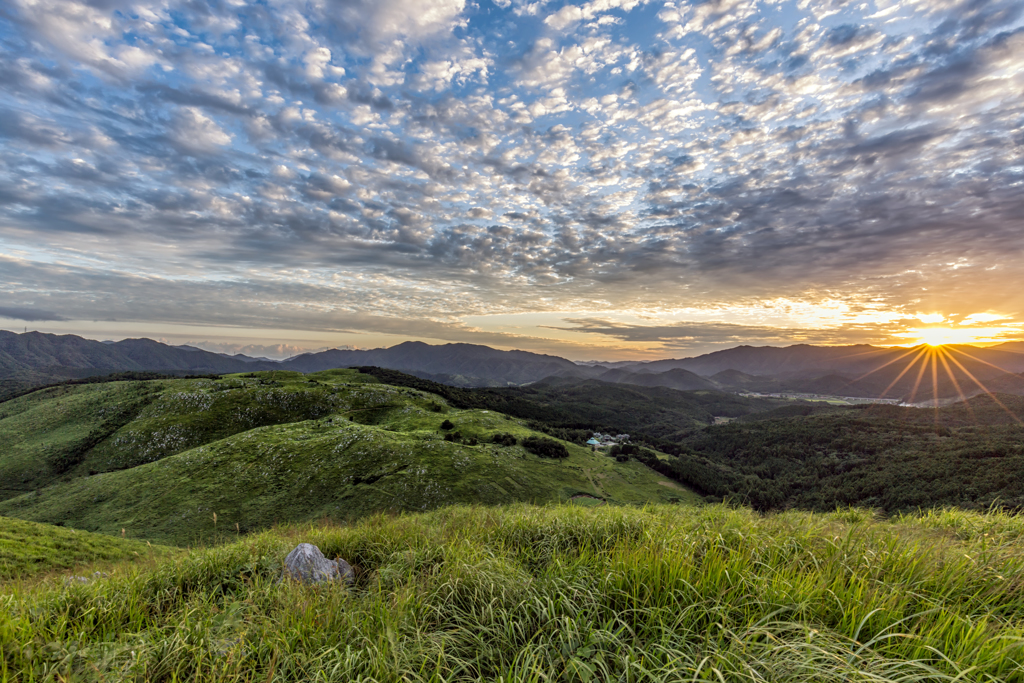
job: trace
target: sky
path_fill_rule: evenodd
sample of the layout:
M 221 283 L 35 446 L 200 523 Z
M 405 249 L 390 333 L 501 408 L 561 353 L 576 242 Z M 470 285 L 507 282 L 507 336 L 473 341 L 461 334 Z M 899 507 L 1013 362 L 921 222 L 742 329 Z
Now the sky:
M 1020 1 L 854 1 L 434 0 L 6 0 L 0 4 L 0 329 L 71 333 L 101 340 L 140 336 L 274 358 L 330 347 L 374 348 L 416 338 L 431 343 L 466 342 L 555 354 L 578 360 L 683 357 L 743 344 L 913 344 L 924 338 L 990 342 L 1024 338 L 1024 5 Z

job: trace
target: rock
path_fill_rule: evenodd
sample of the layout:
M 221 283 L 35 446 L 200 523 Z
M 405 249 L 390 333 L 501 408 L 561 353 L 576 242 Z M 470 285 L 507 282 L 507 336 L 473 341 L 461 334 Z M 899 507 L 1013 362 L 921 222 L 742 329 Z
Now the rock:
M 326 581 L 342 581 L 350 585 L 354 580 L 354 573 L 352 568 L 344 559 L 329 560 L 324 556 L 317 546 L 306 543 L 301 543 L 286 556 L 284 574 L 304 583 L 318 583 Z
M 109 573 L 97 571 L 93 573 L 93 575 L 89 577 L 81 576 L 69 576 L 64 578 L 63 582 L 65 586 L 71 585 L 76 583 L 87 584 L 99 579 L 108 577 Z

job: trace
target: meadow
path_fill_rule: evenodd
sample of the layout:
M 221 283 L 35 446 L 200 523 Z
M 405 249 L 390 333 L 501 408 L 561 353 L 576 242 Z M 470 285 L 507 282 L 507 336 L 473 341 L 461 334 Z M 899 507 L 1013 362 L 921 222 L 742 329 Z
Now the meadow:
M 89 585 L 28 578 L 6 583 L 0 593 L 0 676 L 8 680 L 269 681 L 903 681 L 1024 681 L 1024 520 L 996 512 L 937 511 L 882 520 L 861 509 L 828 513 L 786 512 L 767 516 L 723 506 L 516 506 L 455 506 L 417 514 L 376 514 L 349 525 L 306 524 L 280 527 L 227 544 L 183 552 L 180 557 L 125 562 Z M 308 586 L 280 580 L 282 558 L 298 542 L 315 542 L 329 557 L 342 556 L 356 566 L 356 584 Z
M 53 388 L 0 404 L 0 477 L 37 487 L 0 501 L 0 515 L 110 534 L 180 546 L 230 538 L 281 523 L 324 519 L 349 520 L 380 511 L 415 511 L 466 503 L 562 502 L 581 497 L 614 504 L 702 501 L 698 495 L 636 462 L 622 462 L 578 444 L 562 442 L 568 457 L 553 459 L 536 455 L 524 447 L 530 438 L 547 438 L 522 421 L 488 409 L 454 409 L 440 396 L 411 388 L 391 386 L 352 370 L 339 370 L 310 374 L 269 372 L 212 379 L 129 382 Z

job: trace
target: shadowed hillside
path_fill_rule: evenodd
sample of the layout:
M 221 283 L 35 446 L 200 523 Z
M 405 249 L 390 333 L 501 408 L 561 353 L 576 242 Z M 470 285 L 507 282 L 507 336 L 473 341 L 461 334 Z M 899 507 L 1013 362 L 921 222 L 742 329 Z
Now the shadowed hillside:
M 985 509 L 994 504 L 1014 509 L 1024 509 L 1024 424 L 1024 398 L 1004 395 L 996 397 L 982 396 L 938 410 L 877 405 L 850 407 L 817 407 L 795 405 L 775 411 L 745 416 L 729 424 L 706 428 L 679 440 L 679 451 L 661 471 L 707 494 L 718 497 L 730 497 L 762 509 L 796 508 L 826 510 L 849 505 L 874 507 L 890 512 L 944 506 Z

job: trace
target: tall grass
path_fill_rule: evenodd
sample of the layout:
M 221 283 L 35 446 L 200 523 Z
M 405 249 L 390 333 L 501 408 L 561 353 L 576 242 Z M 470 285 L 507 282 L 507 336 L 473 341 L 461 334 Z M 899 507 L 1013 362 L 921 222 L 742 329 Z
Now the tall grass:
M 373 516 L 352 527 L 294 526 L 281 528 L 147 569 L 129 567 L 90 585 L 7 586 L 0 599 L 1 676 L 11 680 L 318 681 L 1024 681 L 1024 560 L 1015 517 L 949 511 L 885 521 L 855 510 L 828 515 L 793 512 L 766 517 L 727 507 L 581 508 L 515 506 L 507 508 L 452 507 L 421 515 Z M 345 556 L 357 569 L 357 585 L 312 587 L 278 580 L 284 554 L 300 540 L 315 543 L 329 556 Z

